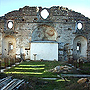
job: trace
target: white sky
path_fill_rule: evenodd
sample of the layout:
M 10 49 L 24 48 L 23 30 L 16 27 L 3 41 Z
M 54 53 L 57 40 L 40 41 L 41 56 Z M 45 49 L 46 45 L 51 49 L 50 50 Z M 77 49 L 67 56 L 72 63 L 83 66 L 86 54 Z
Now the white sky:
M 73 10 L 77 12 L 80 12 L 81 13 L 87 17 L 89 17 L 90 19 L 90 0 L 0 0 L 0 16 L 4 16 L 3 15 L 14 10 L 18 10 L 18 9 L 23 7 L 27 5 L 28 6 L 39 6 L 46 7 L 57 6 L 61 6 L 66 7 Z

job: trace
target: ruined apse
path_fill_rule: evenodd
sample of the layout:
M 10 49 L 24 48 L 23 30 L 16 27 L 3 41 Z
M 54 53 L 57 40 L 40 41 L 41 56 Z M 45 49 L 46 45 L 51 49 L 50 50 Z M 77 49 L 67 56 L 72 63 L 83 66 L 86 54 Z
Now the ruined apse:
M 21 58 L 21 54 L 25 56 L 25 59 L 36 60 L 41 60 L 39 59 L 48 60 L 53 60 L 62 61 L 73 60 L 77 59 L 81 57 L 85 58 L 86 60 L 90 60 L 90 19 L 86 17 L 80 13 L 74 11 L 64 7 L 57 6 L 49 7 L 51 8 L 33 7 L 26 6 L 22 8 L 21 8 L 18 10 L 12 11 L 6 14 L 5 15 L 5 16 L 0 17 L 0 54 L 1 58 L 10 57 L 17 58 Z

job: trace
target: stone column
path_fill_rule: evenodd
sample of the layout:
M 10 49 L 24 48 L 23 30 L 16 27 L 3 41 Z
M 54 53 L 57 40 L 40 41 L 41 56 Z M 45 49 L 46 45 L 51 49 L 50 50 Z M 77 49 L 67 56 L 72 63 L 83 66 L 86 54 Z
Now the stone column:
M 1 71 L 1 59 L 0 61 L 0 73 Z
M 6 58 L 4 58 L 5 68 L 7 67 L 7 62 Z
M 88 35 L 87 47 L 87 60 L 90 61 L 90 40 Z
M 73 63 L 73 54 L 72 56 L 73 52 L 72 50 L 74 50 L 70 48 L 69 50 L 68 48 L 68 52 L 69 62 L 72 63 Z
M 34 56 L 34 60 L 36 60 L 36 55 L 38 54 L 33 54 Z

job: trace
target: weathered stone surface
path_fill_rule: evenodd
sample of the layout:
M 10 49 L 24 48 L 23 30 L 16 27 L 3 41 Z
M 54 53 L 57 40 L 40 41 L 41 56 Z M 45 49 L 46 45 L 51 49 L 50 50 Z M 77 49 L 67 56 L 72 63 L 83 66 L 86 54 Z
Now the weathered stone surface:
M 77 83 L 81 84 L 89 81 L 88 78 L 82 78 L 78 80 Z
M 59 66 L 57 66 L 53 69 L 57 71 L 60 70 L 61 67 Z
M 25 59 L 31 59 L 32 56 L 30 56 L 31 48 L 31 41 L 53 41 L 58 42 L 58 60 L 61 61 L 66 61 L 75 59 L 75 60 L 82 56 L 83 57 L 89 60 L 90 60 L 90 19 L 86 17 L 80 13 L 76 12 L 65 7 L 55 6 L 49 8 L 45 8 L 48 11 L 49 15 L 46 19 L 42 18 L 41 13 L 41 12 L 44 8 L 40 7 L 32 7 L 26 6 L 24 7 L 19 9 L 11 12 L 9 12 L 4 16 L 0 17 L 0 55 L 2 55 L 4 57 L 9 57 L 10 55 L 17 58 L 20 58 L 20 54 L 26 53 L 25 54 Z M 13 50 L 9 52 L 8 48 L 8 44 L 9 42 L 13 44 Z M 8 24 L 10 20 L 11 21 L 13 22 L 13 26 L 12 28 L 8 28 Z M 81 44 L 80 52 L 78 52 L 77 47 L 77 43 L 80 42 Z M 82 24 L 82 28 L 80 29 L 78 29 L 78 23 L 80 23 Z M 10 38 L 10 41 L 4 38 L 8 37 L 6 36 L 12 37 L 14 38 Z
M 61 73 L 66 73 L 71 72 L 73 68 L 65 65 L 66 66 L 57 66 L 53 69 L 47 70 L 50 72 L 59 73 L 63 72 Z

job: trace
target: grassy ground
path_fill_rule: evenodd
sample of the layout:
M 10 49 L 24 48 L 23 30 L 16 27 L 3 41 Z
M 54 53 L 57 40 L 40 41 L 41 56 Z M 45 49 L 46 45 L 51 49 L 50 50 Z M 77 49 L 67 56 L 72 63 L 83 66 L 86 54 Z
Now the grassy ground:
M 79 71 L 83 74 L 89 74 L 90 76 L 90 63 L 84 63 L 82 69 L 81 67 L 81 71 Z
M 34 61 L 29 61 L 31 62 L 23 62 L 19 65 L 17 65 L 17 66 L 10 69 L 6 71 L 6 73 L 17 74 L 19 74 L 28 75 L 32 77 L 32 76 L 39 77 L 57 77 L 57 73 L 47 72 L 46 70 L 52 69 L 56 67 L 54 66 L 60 65 L 64 64 L 63 63 L 55 61 L 47 61 L 43 62 L 37 61 L 38 62 Z
M 5 72 L 8 75 L 6 76 L 12 75 L 13 79 L 14 78 L 24 79 L 25 80 L 25 84 L 18 90 L 89 90 L 86 86 L 85 88 L 85 84 L 83 85 L 79 85 L 77 82 L 77 80 L 80 78 L 65 78 L 68 80 L 66 81 L 62 79 L 57 77 L 57 75 L 61 75 L 60 73 L 56 73 L 48 72 L 49 71 L 46 71 L 54 68 L 59 65 L 64 65 L 66 64 L 59 61 L 58 62 L 56 61 L 31 61 L 29 62 L 23 62 L 19 65 L 17 65 L 14 67 L 13 67 Z M 88 69 L 90 68 L 90 64 L 89 63 L 85 63 L 87 64 L 84 64 L 82 70 L 83 72 L 83 69 L 88 68 Z M 57 80 L 43 80 L 39 78 L 44 78 L 42 77 L 47 78 L 45 77 L 50 78 L 57 78 Z M 82 73 L 81 71 L 80 73 Z M 88 73 L 90 73 L 89 71 Z
M 59 81 L 51 80 L 39 80 L 35 78 L 32 80 L 31 78 L 30 81 L 28 84 L 26 84 L 27 89 L 24 89 L 26 87 L 24 86 L 19 89 L 22 90 L 23 87 L 24 90 L 71 90 L 67 88 L 69 87 L 68 86 L 74 82 L 75 83 L 77 79 L 76 78 L 74 79 L 67 78 L 70 80 L 72 80 L 72 82 Z M 73 89 L 72 88 L 72 90 L 73 90 Z

